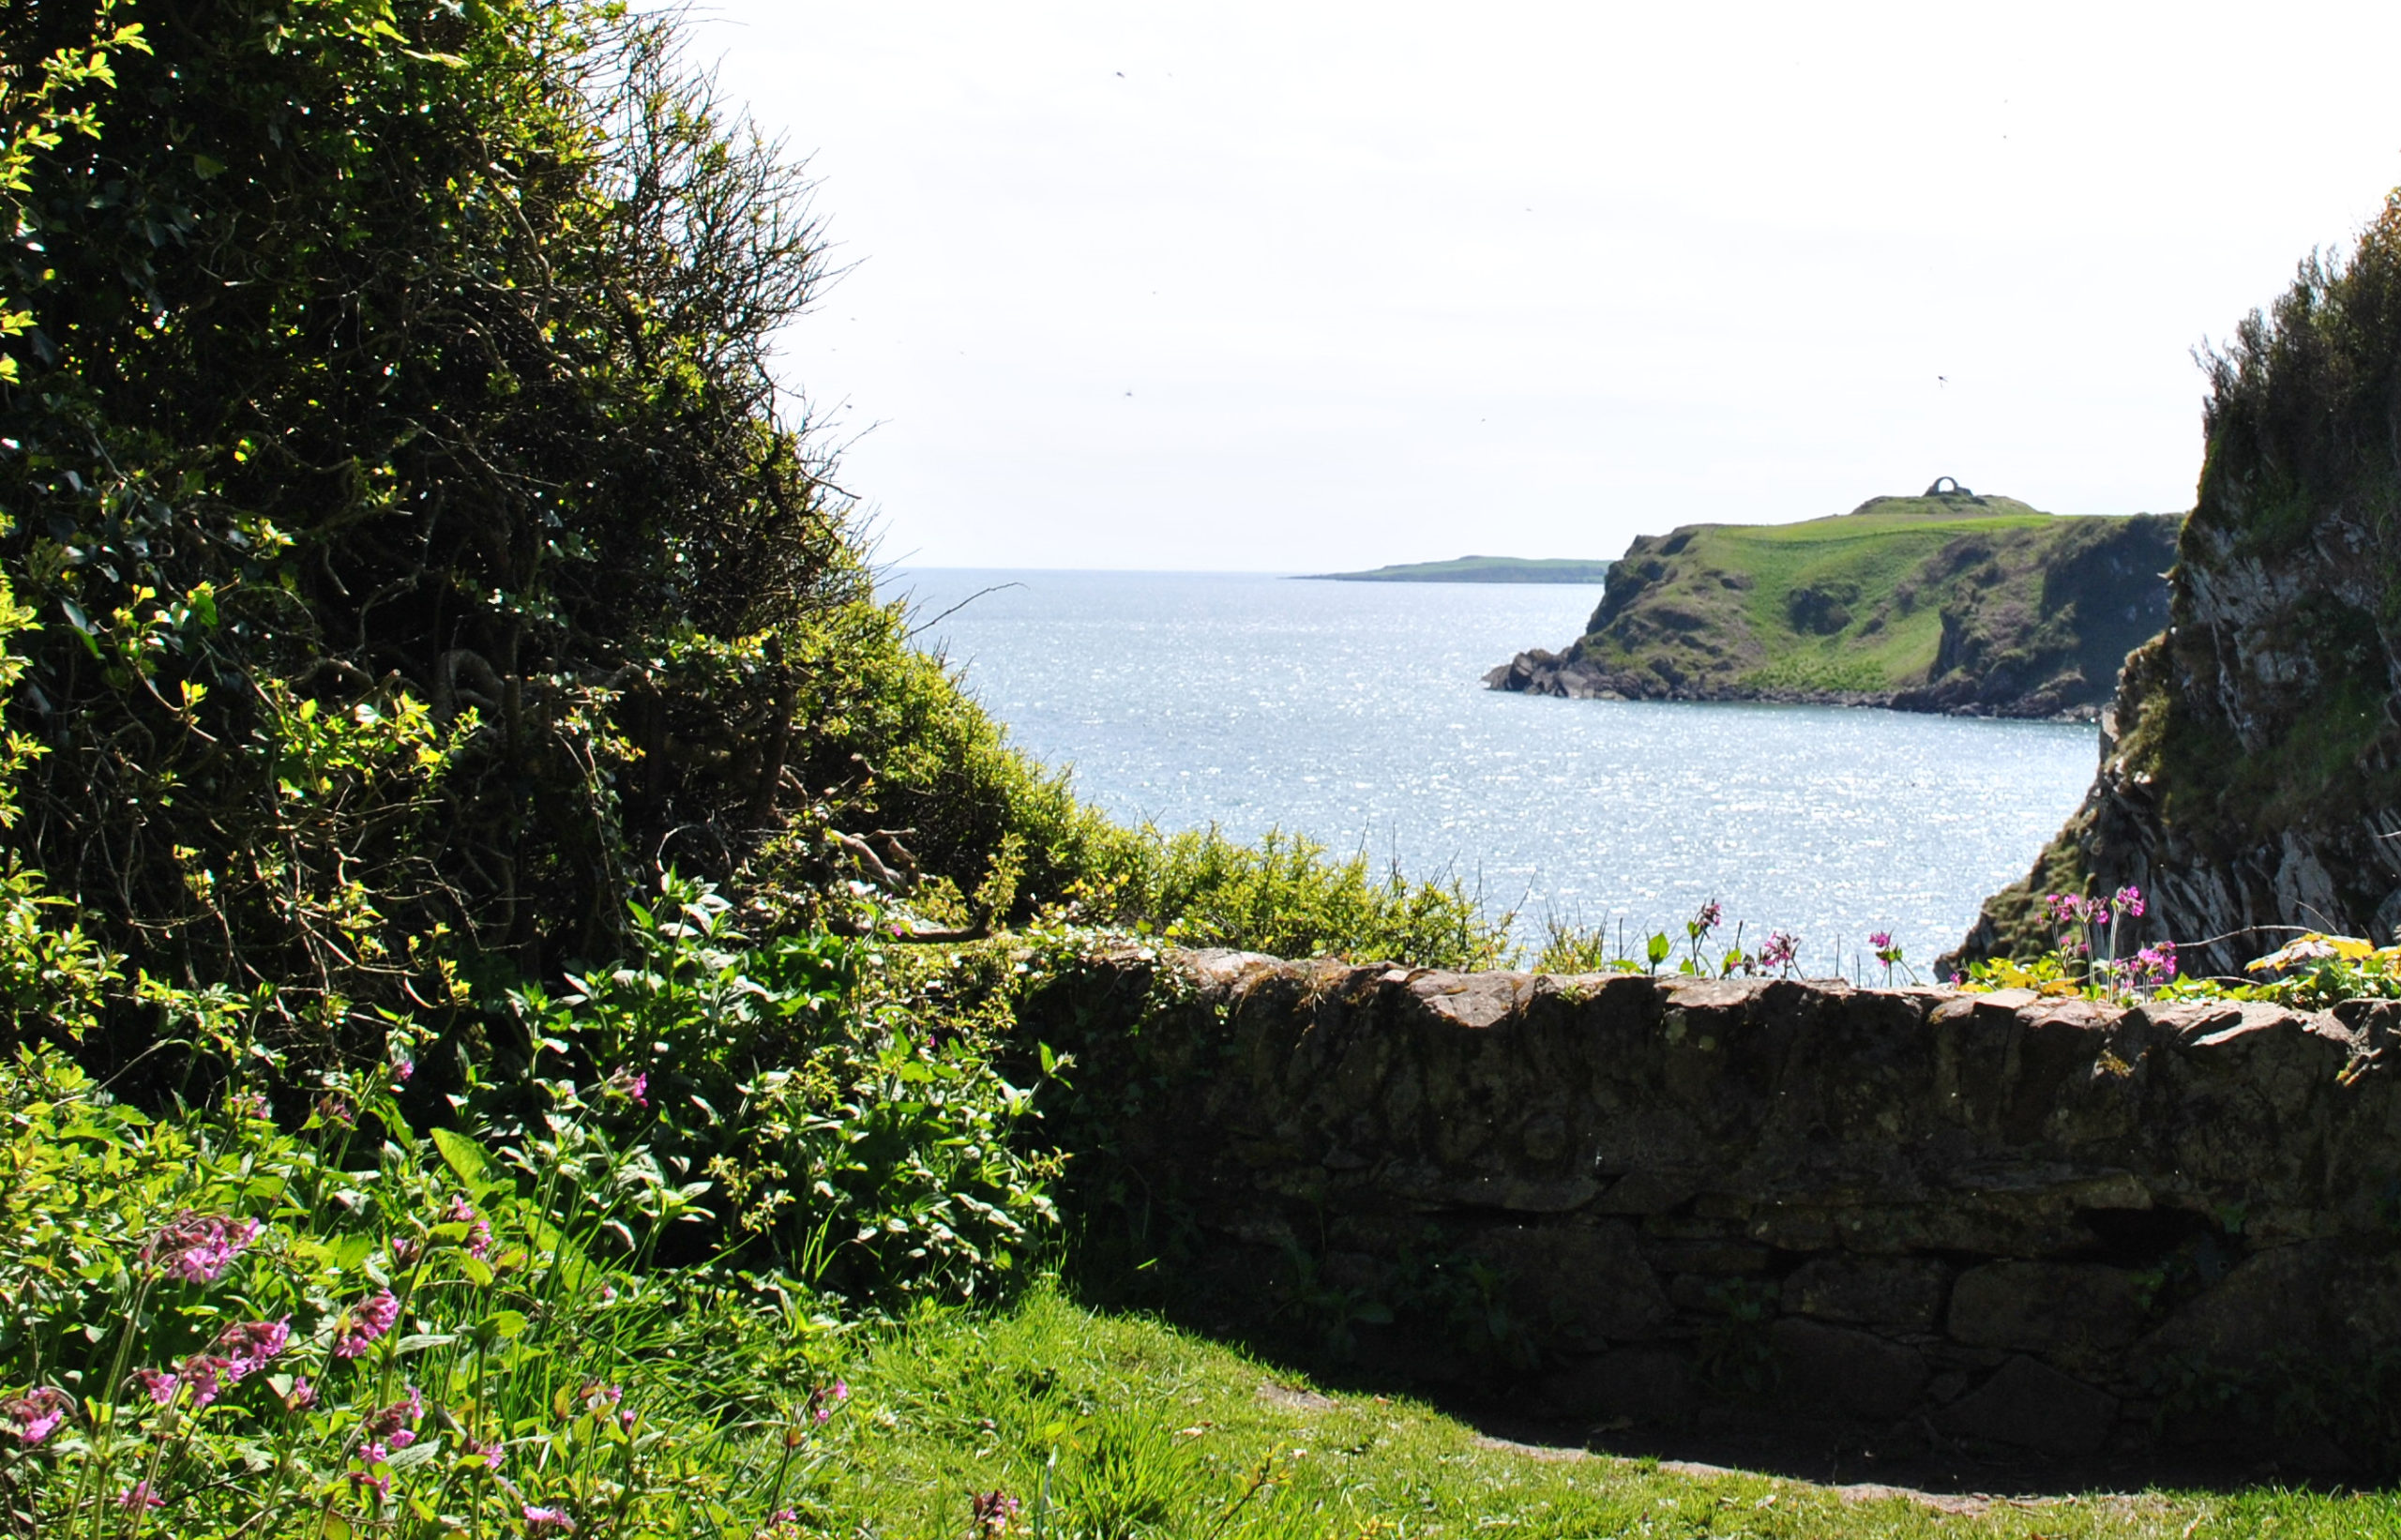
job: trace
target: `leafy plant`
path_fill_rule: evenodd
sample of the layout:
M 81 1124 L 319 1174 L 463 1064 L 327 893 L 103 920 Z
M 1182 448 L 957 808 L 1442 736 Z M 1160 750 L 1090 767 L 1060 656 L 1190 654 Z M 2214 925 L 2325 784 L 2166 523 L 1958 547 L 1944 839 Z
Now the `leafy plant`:
M 47 1532 L 231 1534 L 305 1513 L 315 1532 L 721 1532 L 763 1490 L 744 1473 L 765 1460 L 772 1443 L 720 1424 L 704 1381 L 654 1368 L 690 1349 L 677 1291 L 631 1270 L 608 1219 L 557 1200 L 571 1185 L 536 1150 L 495 1153 L 461 1134 L 414 1135 L 385 1087 L 349 1083 L 294 1135 L 278 1131 L 265 1097 L 244 1091 L 209 1114 L 155 1121 L 115 1101 L 55 1052 L 30 1052 L 0 1075 L 11 1221 L 0 1242 L 6 1373 L 16 1452 L 0 1474 L 12 1503 Z M 734 1311 L 795 1337 L 799 1364 L 824 1346 L 824 1333 L 759 1297 Z M 770 1402 L 771 1421 L 812 1440 L 821 1401 Z M 648 1207 L 636 1165 L 617 1196 L 627 1212 Z M 729 1334 L 756 1355 L 771 1334 L 755 1328 Z
M 990 1292 L 1057 1220 L 1048 1186 L 1055 1163 L 1024 1146 L 1034 1090 L 1004 1080 L 987 1043 L 927 1020 L 881 980 L 881 956 L 865 941 L 812 932 L 754 944 L 733 928 L 732 904 L 707 884 L 669 873 L 652 903 L 633 907 L 625 963 L 571 976 L 563 996 L 524 985 L 507 996 L 536 1069 L 530 1102 L 507 1081 L 485 1087 L 479 1099 L 507 1136 L 538 1140 L 560 1113 L 588 1110 L 598 1173 L 581 1184 L 596 1203 L 613 1202 L 617 1147 L 638 1143 L 673 1200 L 646 1233 L 688 1220 L 712 1246 L 792 1273 L 806 1283 L 869 1299 L 972 1298 Z M 700 1194 L 715 1186 L 726 1212 L 703 1209 Z

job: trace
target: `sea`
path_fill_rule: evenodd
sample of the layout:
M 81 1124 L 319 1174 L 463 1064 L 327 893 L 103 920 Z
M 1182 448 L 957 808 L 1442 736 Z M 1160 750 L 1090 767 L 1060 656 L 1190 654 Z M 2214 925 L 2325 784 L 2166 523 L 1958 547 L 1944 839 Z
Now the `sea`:
M 1798 934 L 1808 973 L 1882 977 L 1865 938 L 1889 931 L 1917 971 L 1960 940 L 1986 894 L 2022 875 L 2083 795 L 2095 767 L 2093 726 L 1948 717 L 1871 709 L 1756 704 L 1575 701 L 1491 691 L 1481 676 L 1527 647 L 1562 648 L 1579 634 L 1602 590 L 1588 585 L 1362 583 L 1251 574 L 913 568 L 887 575 L 883 591 L 909 599 L 916 645 L 946 659 L 1022 749 L 1070 773 L 1080 793 L 1118 819 L 1176 829 L 1215 826 L 1245 841 L 1281 829 L 1422 879 L 1457 880 L 1530 944 L 1554 920 L 1640 936 L 1683 927 L 1708 901 L 1724 906 L 1723 941 L 1753 947 L 1774 928 Z

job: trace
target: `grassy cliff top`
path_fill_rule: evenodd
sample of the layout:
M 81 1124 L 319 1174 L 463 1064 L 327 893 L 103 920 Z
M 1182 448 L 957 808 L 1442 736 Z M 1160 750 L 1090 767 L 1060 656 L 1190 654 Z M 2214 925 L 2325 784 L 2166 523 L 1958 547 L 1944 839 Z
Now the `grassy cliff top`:
M 1759 694 L 1884 696 L 1944 686 L 1982 701 L 1988 679 L 2023 677 L 2011 695 L 2058 684 L 2065 706 L 2104 697 L 2127 649 L 2157 628 L 2161 573 L 2173 558 L 2173 517 L 2058 518 L 2005 496 L 1875 497 L 1850 513 L 1780 525 L 1693 525 L 1632 543 L 1571 657 L 1614 675 L 1621 693 L 1736 697 Z
M 1446 561 L 1393 565 L 1364 571 L 1301 575 L 1309 580 L 1389 582 L 1486 582 L 1603 583 L 1613 563 L 1603 560 L 1567 559 L 1533 559 L 1470 555 Z

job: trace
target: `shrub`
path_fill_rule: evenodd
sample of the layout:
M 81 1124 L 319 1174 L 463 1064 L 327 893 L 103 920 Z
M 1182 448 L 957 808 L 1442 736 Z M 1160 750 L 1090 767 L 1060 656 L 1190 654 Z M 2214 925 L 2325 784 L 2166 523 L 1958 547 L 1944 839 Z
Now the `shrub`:
M 621 1207 L 611 1149 L 641 1148 L 657 1200 L 677 1212 L 652 1214 L 642 1256 L 647 1261 L 674 1218 L 702 1221 L 670 1255 L 720 1251 L 867 1303 L 986 1297 L 1037 1246 L 1056 1217 L 1048 1188 L 1054 1166 L 1028 1144 L 1034 1090 L 1004 1080 L 982 1037 L 921 1014 L 881 978 L 883 959 L 865 942 L 818 932 L 752 943 L 732 928 L 731 904 L 708 886 L 670 874 L 653 903 L 633 907 L 630 956 L 619 966 L 570 976 L 560 997 L 528 985 L 509 996 L 532 1075 L 477 1086 L 469 1108 L 488 1110 L 498 1139 L 549 1148 L 566 1170 L 563 1119 L 606 1169 L 579 1185 L 594 1212 Z M 711 1213 L 695 1207 L 700 1192 L 715 1188 Z

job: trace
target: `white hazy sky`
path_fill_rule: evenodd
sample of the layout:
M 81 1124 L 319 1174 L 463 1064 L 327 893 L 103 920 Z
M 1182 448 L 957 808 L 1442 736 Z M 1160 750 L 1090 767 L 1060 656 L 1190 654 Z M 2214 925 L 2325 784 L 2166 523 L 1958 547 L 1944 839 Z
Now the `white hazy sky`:
M 1835 512 L 1946 476 L 2066 514 L 2184 509 L 2198 468 L 2200 380 L 2189 350 L 2273 297 L 2312 246 L 2348 242 L 2401 176 L 2401 5 L 1780 4 L 1048 3 L 947 0 L 702 0 L 696 45 L 763 126 L 808 158 L 847 276 L 788 340 L 787 382 L 853 435 L 844 479 L 877 509 L 885 561 L 928 565 L 1301 570 L 1478 553 L 1614 556 L 1633 535 L 1698 521 L 1780 521 Z

